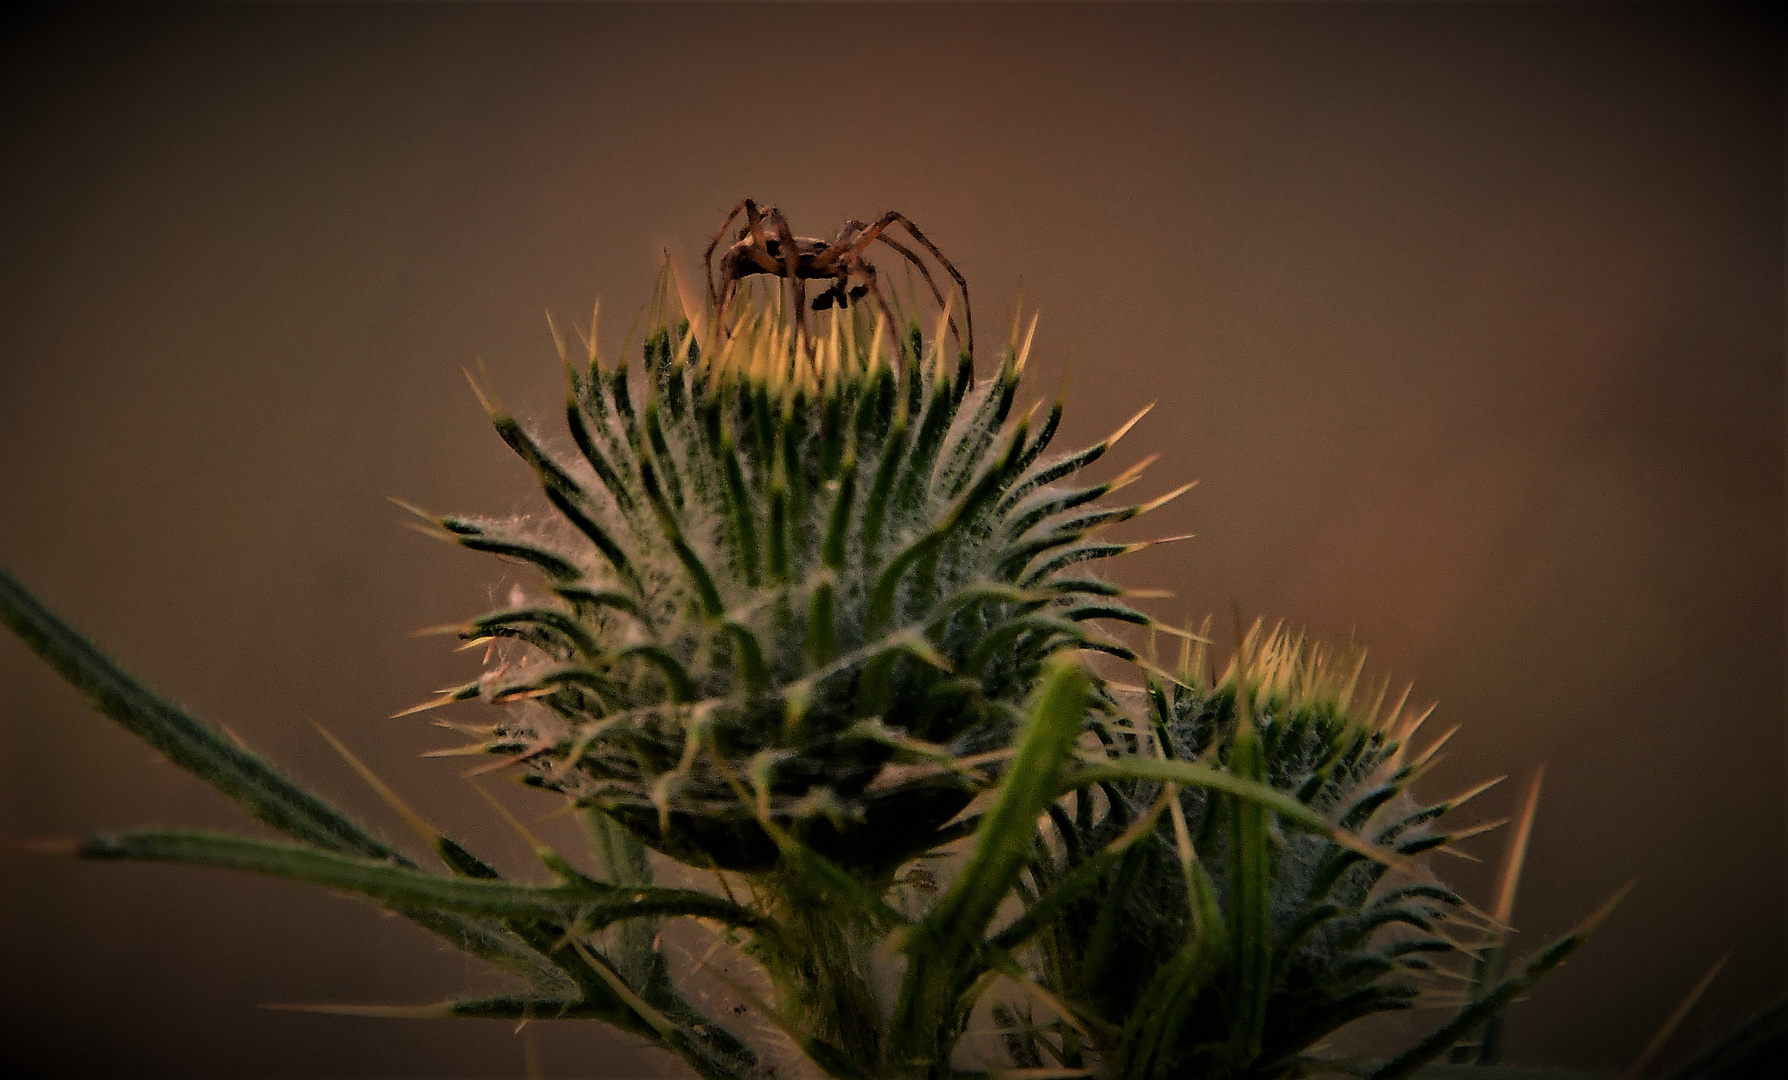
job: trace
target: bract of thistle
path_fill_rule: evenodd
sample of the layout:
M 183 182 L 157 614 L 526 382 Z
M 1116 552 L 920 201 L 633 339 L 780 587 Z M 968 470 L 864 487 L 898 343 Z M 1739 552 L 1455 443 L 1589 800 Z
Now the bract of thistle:
M 510 709 L 482 745 L 524 766 L 528 781 L 605 810 L 658 850 L 697 865 L 760 870 L 775 863 L 781 831 L 866 878 L 884 874 L 970 828 L 953 821 L 994 776 L 1011 724 L 1049 655 L 1072 647 L 1135 657 L 1094 622 L 1150 622 L 1082 564 L 1131 550 L 1088 535 L 1149 507 L 1095 505 L 1129 477 L 1070 489 L 1062 485 L 1109 450 L 1116 436 L 1064 457 L 1045 457 L 1063 413 L 1058 399 L 1038 424 L 1013 410 L 1030 343 L 1014 337 L 996 373 L 975 385 L 968 357 L 948 355 L 914 323 L 897 340 L 855 308 L 833 312 L 801 340 L 776 306 L 747 301 L 722 334 L 656 319 L 637 375 L 625 357 L 607 366 L 592 346 L 580 364 L 568 360 L 567 422 L 576 457 L 551 453 L 510 415 L 492 408 L 498 433 L 536 471 L 557 522 L 438 519 L 460 544 L 530 563 L 539 576 L 531 599 L 460 627 L 466 639 L 502 638 L 495 666 L 442 701 L 477 696 Z
M 1241 639 L 1227 670 L 1213 679 L 1203 645 L 1187 644 L 1174 682 L 1151 679 L 1136 717 L 1122 723 L 1098 722 L 1107 750 L 1120 758 L 1205 763 L 1291 795 L 1325 819 L 1410 862 L 1397 872 L 1316 832 L 1274 825 L 1273 815 L 1206 788 L 1139 779 L 1104 784 L 1050 810 L 1047 843 L 1031 863 L 1028 896 L 1044 896 L 1105 858 L 1100 884 L 1081 893 L 1039 937 L 1039 980 L 1057 997 L 1110 1024 L 1096 1051 L 1120 1075 L 1304 1075 L 1347 1064 L 1320 1053 L 1328 1035 L 1365 1016 L 1457 996 L 1489 928 L 1459 896 L 1420 866 L 1420 856 L 1461 836 L 1438 828 L 1445 816 L 1490 783 L 1436 804 L 1417 804 L 1408 789 L 1440 744 L 1414 755 L 1409 743 L 1428 712 L 1405 710 L 1406 698 L 1386 703 L 1387 682 L 1373 693 L 1358 686 L 1364 650 L 1332 650 L 1256 623 Z M 1003 1005 L 995 1014 L 1014 1064 L 1037 1068 L 1050 1059 L 1025 1015 Z M 1126 847 L 1121 837 L 1151 820 L 1146 839 Z

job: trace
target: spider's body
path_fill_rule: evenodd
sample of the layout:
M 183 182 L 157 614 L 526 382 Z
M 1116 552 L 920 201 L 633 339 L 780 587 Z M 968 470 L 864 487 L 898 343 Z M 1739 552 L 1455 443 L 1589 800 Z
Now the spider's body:
M 792 287 L 797 330 L 805 339 L 806 281 L 824 281 L 830 283 L 811 301 L 814 311 L 843 306 L 872 295 L 890 330 L 898 337 L 898 323 L 878 285 L 876 268 L 863 257 L 867 248 L 878 241 L 896 250 L 917 269 L 941 308 L 946 303 L 925 263 L 915 251 L 886 234 L 891 225 L 899 224 L 952 276 L 961 292 L 968 333 L 966 344 L 952 317 L 949 324 L 959 346 L 973 359 L 972 315 L 969 309 L 966 282 L 954 266 L 900 211 L 889 211 L 873 222 L 849 220 L 831 241 L 794 235 L 785 217 L 774 207 L 761 207 L 747 197 L 732 210 L 704 253 L 711 301 L 723 328 L 727 325 L 724 316 L 742 278 L 761 274 L 783 278 Z M 747 222 L 720 257 L 718 283 L 714 274 L 714 254 L 731 226 L 742 212 Z
M 789 272 L 783 249 L 783 242 L 778 236 L 768 236 L 762 244 L 749 235 L 735 243 L 722 254 L 720 266 L 721 281 L 733 283 L 740 278 L 756 274 L 764 274 L 804 280 L 830 279 L 833 283 L 812 302 L 815 310 L 830 308 L 842 295 L 851 300 L 859 299 L 869 291 L 867 275 L 859 273 L 860 282 L 849 285 L 854 270 L 866 264 L 836 256 L 840 244 L 848 244 L 853 228 L 848 224 L 838 239 L 830 244 L 815 238 L 792 237 L 795 265 L 793 275 Z

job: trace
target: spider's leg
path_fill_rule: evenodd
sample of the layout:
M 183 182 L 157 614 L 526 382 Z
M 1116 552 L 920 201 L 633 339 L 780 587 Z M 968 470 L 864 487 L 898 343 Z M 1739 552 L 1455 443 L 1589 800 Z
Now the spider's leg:
M 883 316 L 885 328 L 891 336 L 896 357 L 900 355 L 901 345 L 900 329 L 893 312 L 878 286 L 876 270 L 869 264 L 857 258 L 854 265 L 862 272 L 864 279 L 864 286 L 873 297 Z
M 748 198 L 742 201 L 747 217 L 747 230 L 758 247 L 767 251 L 768 241 L 763 226 L 763 220 L 765 216 L 776 218 L 781 216 L 774 206 L 765 207 L 762 211 L 752 199 Z
M 967 350 L 972 364 L 973 356 L 973 343 L 972 316 L 966 280 L 949 259 L 903 214 L 897 211 L 888 211 L 869 230 L 878 236 L 890 225 L 897 222 L 936 259 L 954 279 L 961 293 L 964 303 L 964 312 L 968 333 Z M 962 343 L 961 335 L 957 335 L 958 344 Z
M 742 199 L 730 212 L 704 252 L 704 265 L 706 269 L 708 290 L 711 303 L 715 306 L 717 322 L 724 321 L 719 318 L 720 314 L 719 295 L 715 284 L 712 259 L 714 252 L 734 220 L 751 204 L 751 199 Z
M 930 241 L 913 223 L 902 214 L 890 210 L 889 216 L 896 220 L 940 263 L 956 282 L 964 302 L 964 316 L 967 329 L 967 351 L 972 366 L 974 343 L 972 320 L 972 310 L 965 278 L 935 244 Z M 962 335 L 957 335 L 958 345 L 962 344 Z M 952 320 L 952 333 L 956 329 Z
M 845 224 L 834 239 L 823 249 L 814 255 L 812 265 L 817 275 L 823 274 L 830 269 L 835 262 L 852 254 L 860 254 L 861 250 L 855 243 L 858 234 L 868 226 L 862 221 L 853 219 Z
M 730 338 L 731 328 L 725 317 L 732 299 L 737 293 L 741 278 L 737 271 L 738 261 L 738 253 L 736 249 L 729 249 L 722 259 L 721 289 L 715 304 L 715 329 L 721 334 Z
M 799 255 L 798 244 L 783 214 L 773 207 L 768 210 L 768 214 L 776 231 L 782 258 L 782 271 L 788 282 L 789 294 L 792 299 L 797 332 L 797 348 L 809 342 L 805 318 L 806 298 L 805 284 L 799 275 Z
M 866 227 L 865 223 L 859 220 L 853 219 L 844 224 L 837 235 L 830 244 L 828 248 L 849 248 L 856 234 Z
M 930 290 L 940 310 L 945 307 L 945 300 L 928 268 L 916 253 L 884 232 L 876 238 L 901 254 L 917 269 Z M 961 334 L 952 315 L 948 324 L 960 347 L 961 341 Z

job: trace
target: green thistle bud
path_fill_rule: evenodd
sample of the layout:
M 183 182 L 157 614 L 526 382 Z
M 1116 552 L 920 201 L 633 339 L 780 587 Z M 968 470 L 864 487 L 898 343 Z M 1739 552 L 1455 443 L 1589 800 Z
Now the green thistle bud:
M 1469 956 L 1489 927 L 1479 925 L 1462 942 L 1454 935 L 1474 926 L 1472 909 L 1458 895 L 1419 870 L 1418 856 L 1473 833 L 1442 831 L 1439 820 L 1490 784 L 1437 803 L 1419 806 L 1407 791 L 1440 744 L 1414 755 L 1410 740 L 1428 714 L 1385 702 L 1387 684 L 1372 695 L 1359 692 L 1363 650 L 1337 652 L 1255 624 L 1220 678 L 1207 672 L 1208 619 L 1200 634 L 1187 641 L 1174 683 L 1151 679 L 1141 719 L 1107 731 L 1107 744 L 1127 756 L 1209 765 L 1292 796 L 1310 812 L 1404 863 L 1399 870 L 1321 832 L 1283 826 L 1269 808 L 1208 788 L 1132 780 L 1109 784 L 1050 813 L 1066 860 L 1039 857 L 1031 869 L 1039 894 L 1083 866 L 1073 853 L 1116 850 L 1140 821 L 1155 823 L 1048 932 L 1043 948 L 1045 984 L 1062 999 L 1084 1002 L 1117 1033 L 1101 1050 L 1125 1076 L 1227 1075 L 1245 1065 L 1262 1076 L 1315 1068 L 1310 1046 L 1364 1015 L 1413 1007 L 1431 990 L 1456 995 L 1459 983 L 1436 962 Z M 1019 1016 L 1007 1012 L 1008 1047 L 1021 1065 L 1035 1058 Z
M 460 544 L 533 564 L 539 584 L 523 601 L 458 628 L 467 640 L 502 639 L 494 667 L 442 701 L 477 695 L 506 709 L 482 747 L 525 764 L 528 781 L 608 812 L 656 849 L 695 864 L 756 871 L 775 864 L 783 831 L 855 873 L 873 878 L 959 834 L 950 824 L 984 785 L 953 763 L 1006 747 L 1020 705 L 1051 654 L 1070 647 L 1133 655 L 1092 625 L 1096 620 L 1148 621 L 1119 601 L 1119 590 L 1075 569 L 1131 548 L 1087 541 L 1092 529 L 1142 513 L 1144 506 L 1085 508 L 1130 477 L 1069 491 L 1056 486 L 1103 455 L 1117 436 L 1065 458 L 1044 458 L 1062 415 L 1058 400 L 1038 427 L 1012 410 L 1030 345 L 1013 341 L 995 375 L 975 385 L 968 358 L 949 356 L 914 324 L 894 352 L 883 327 L 854 308 L 831 313 L 801 342 L 779 309 L 743 298 L 723 334 L 660 319 L 643 346 L 643 371 L 605 365 L 592 347 L 585 366 L 570 364 L 566 416 L 577 456 L 551 454 L 509 414 L 490 409 L 499 434 L 535 470 L 558 521 L 438 520 Z

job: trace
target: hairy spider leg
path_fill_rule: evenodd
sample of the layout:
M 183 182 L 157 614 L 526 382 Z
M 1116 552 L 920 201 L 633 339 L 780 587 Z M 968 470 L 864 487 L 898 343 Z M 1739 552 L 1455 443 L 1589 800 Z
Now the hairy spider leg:
M 874 299 L 883 316 L 885 328 L 893 339 L 894 355 L 901 356 L 902 345 L 899 325 L 877 282 L 878 275 L 874 267 L 866 261 L 857 256 L 852 261 L 856 269 L 862 273 L 867 291 Z M 912 361 L 915 365 L 919 362 L 916 356 Z
M 866 227 L 849 254 L 860 258 L 862 252 L 878 238 L 900 250 L 902 246 L 894 243 L 884 235 L 890 225 L 898 223 L 942 265 L 955 281 L 963 297 L 965 320 L 968 328 L 967 349 L 972 364 L 973 350 L 972 313 L 966 280 L 949 259 L 903 213 L 891 210 Z M 963 346 L 963 336 L 951 318 L 950 326 L 959 346 Z M 921 263 L 920 267 L 929 282 L 930 276 Z M 937 289 L 933 283 L 934 295 Z
M 868 244 L 878 240 L 894 249 L 919 271 L 940 309 L 945 309 L 945 300 L 927 266 L 916 253 L 884 232 L 865 233 L 872 226 L 860 220 L 846 222 L 833 242 L 814 257 L 814 268 L 820 272 L 817 276 L 832 276 L 835 283 L 813 303 L 817 311 L 835 303 L 841 307 L 867 293 L 873 293 L 894 338 L 897 351 L 902 347 L 898 322 L 880 290 L 877 271 L 862 255 Z M 853 272 L 861 274 L 865 283 L 847 291 L 848 278 Z M 963 335 L 951 317 L 950 326 L 960 347 Z M 829 275 L 825 273 L 835 261 L 844 263 L 838 273 Z M 877 228 L 885 229 L 886 221 L 878 223 Z M 939 255 L 940 263 L 949 264 Z
M 966 279 L 936 245 L 927 237 L 904 215 L 896 211 L 889 211 L 882 220 L 898 221 L 917 242 L 921 245 L 940 263 L 956 282 L 964 301 L 964 315 L 967 332 L 967 350 L 972 367 L 974 352 L 974 339 L 972 321 L 972 312 Z M 963 336 L 957 333 L 953 318 L 951 324 L 952 333 L 956 336 L 959 346 L 963 346 Z M 893 245 L 893 241 L 884 234 L 878 234 L 883 241 Z M 930 278 L 921 265 L 921 270 L 930 284 Z
M 728 214 L 704 252 L 704 264 L 706 269 L 708 289 L 710 300 L 718 315 L 720 311 L 719 299 L 714 280 L 712 257 L 714 252 L 739 214 L 755 204 L 750 198 L 744 198 Z
M 764 214 L 752 198 L 746 197 L 732 209 L 704 252 L 704 262 L 709 280 L 710 301 L 715 306 L 718 322 L 724 323 L 724 312 L 735 290 L 739 276 L 737 266 L 741 252 L 736 244 L 722 256 L 721 274 L 723 286 L 717 293 L 713 278 L 712 254 L 735 219 L 742 211 L 747 217 L 747 225 L 739 231 L 738 240 L 750 235 L 758 251 L 767 252 L 768 242 L 763 227 Z M 774 206 L 766 208 L 768 214 L 778 214 Z
M 927 285 L 940 310 L 944 310 L 946 306 L 944 297 L 926 266 L 917 254 L 885 233 L 875 238 L 894 249 L 906 258 L 913 266 L 917 267 L 922 278 Z M 955 324 L 954 317 L 951 316 L 949 325 L 957 340 L 960 348 L 962 341 L 961 334 Z
M 780 216 L 775 207 L 771 206 L 761 211 L 752 199 L 746 198 L 743 203 L 747 218 L 747 229 L 758 248 L 767 252 L 768 248 L 768 239 L 763 227 L 763 219 L 766 214 Z
M 804 342 L 810 350 L 813 346 L 805 321 L 806 299 L 805 285 L 799 274 L 799 246 L 784 215 L 774 207 L 769 207 L 768 214 L 776 230 L 781 250 L 783 275 L 787 280 L 796 322 L 798 350 Z M 763 248 L 768 249 L 767 240 Z
M 797 320 L 797 340 L 808 339 L 804 316 L 805 289 L 799 278 L 800 243 L 793 235 L 784 215 L 774 206 L 760 207 L 748 196 L 731 211 L 703 254 L 711 302 L 716 312 L 716 328 L 723 333 L 729 332 L 725 316 L 743 275 L 739 272 L 740 262 L 749 262 L 757 273 L 774 274 L 788 279 L 795 293 Z M 748 223 L 738 232 L 738 241 L 722 255 L 719 288 L 714 283 L 712 255 L 734 220 L 743 211 Z M 766 217 L 776 232 L 781 251 L 780 265 L 770 253 L 770 240 L 764 227 Z

